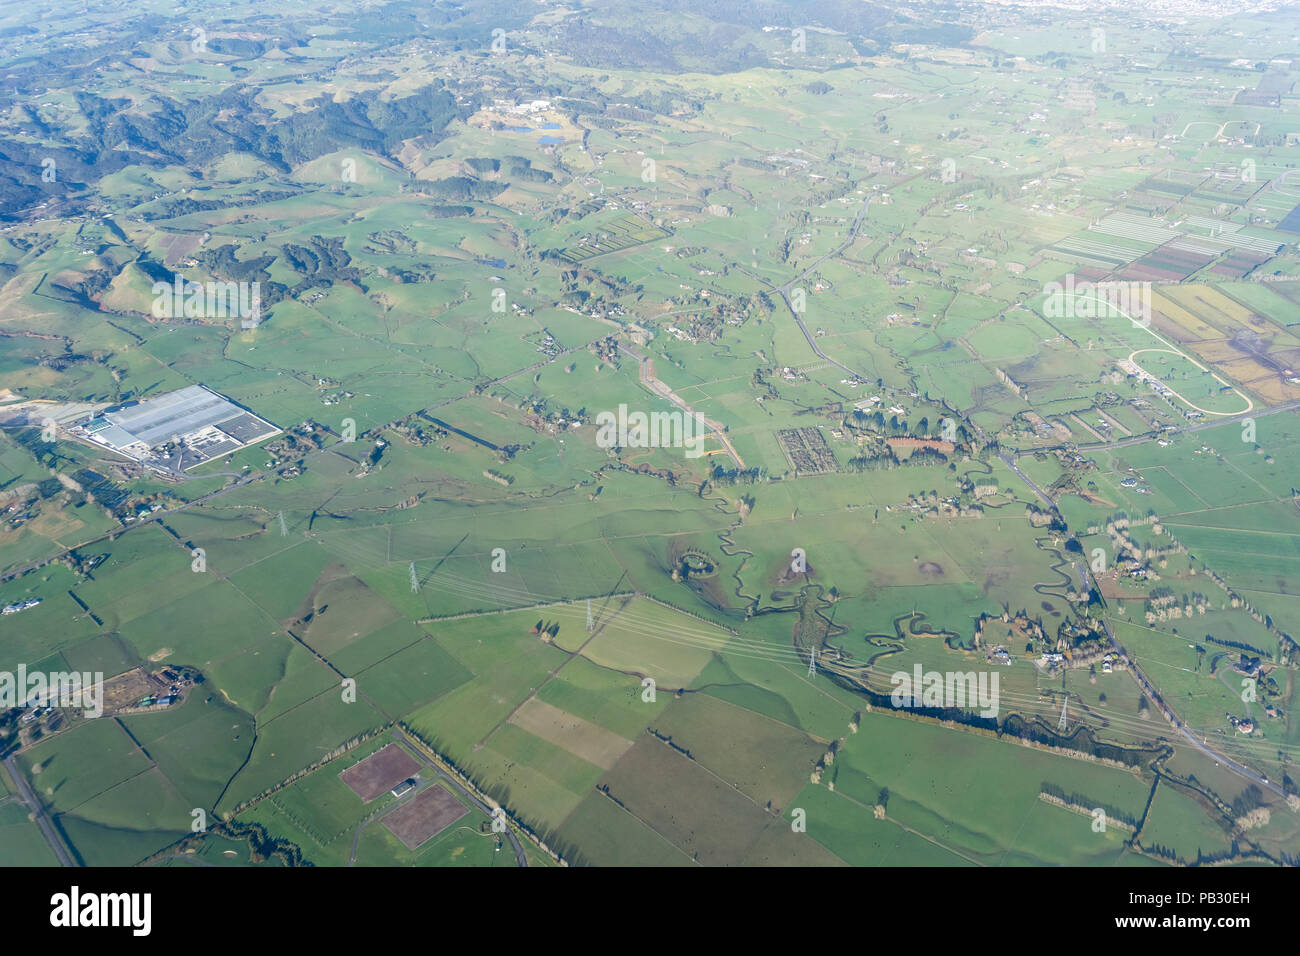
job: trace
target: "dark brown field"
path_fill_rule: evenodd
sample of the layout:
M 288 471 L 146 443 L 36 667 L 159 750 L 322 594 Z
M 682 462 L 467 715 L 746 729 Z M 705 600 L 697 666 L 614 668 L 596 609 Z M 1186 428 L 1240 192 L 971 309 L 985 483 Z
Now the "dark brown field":
M 368 803 L 419 771 L 421 765 L 405 751 L 395 744 L 391 744 L 343 771 L 340 776 L 344 783 L 356 793 L 364 802 Z
M 455 796 L 440 786 L 434 785 L 428 787 L 406 803 L 383 817 L 383 825 L 410 850 L 415 850 L 468 812 Z

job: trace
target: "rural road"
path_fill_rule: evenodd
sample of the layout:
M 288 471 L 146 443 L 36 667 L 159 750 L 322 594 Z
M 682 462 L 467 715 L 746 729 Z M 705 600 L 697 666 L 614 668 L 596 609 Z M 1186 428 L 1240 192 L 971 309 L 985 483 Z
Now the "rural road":
M 814 354 L 850 375 L 855 379 L 861 379 L 860 374 L 837 361 L 822 351 L 809 331 L 799 311 L 795 309 L 790 299 L 790 293 L 797 284 L 802 281 L 828 259 L 838 255 L 854 241 L 866 216 L 871 199 L 867 197 L 858 213 L 850 230 L 848 238 L 833 250 L 816 261 L 798 276 L 776 289 L 782 298 Z
M 16 764 L 13 756 L 4 759 L 5 767 L 16 786 L 20 797 L 26 803 L 45 839 L 54 853 L 61 867 L 76 867 L 77 865 L 70 856 L 46 814 L 42 805 L 27 783 Z
M 1199 751 L 1238 774 L 1281 797 L 1285 797 L 1285 790 L 1210 747 L 1184 725 L 1133 661 L 1124 654 L 1107 621 L 1103 616 L 1102 623 L 1112 648 L 1129 662 L 1128 669 L 1151 699 L 1157 703 L 1173 726 Z M 862 376 L 825 354 L 815 342 L 799 313 L 794 309 L 789 297 L 790 290 L 827 259 L 842 252 L 855 239 L 871 200 L 869 196 L 856 218 L 847 240 L 796 278 L 778 289 L 810 347 L 817 356 L 857 378 Z M 1059 511 L 1049 495 L 1020 469 L 1010 453 L 999 451 L 999 458 L 1054 513 L 1059 515 Z M 1249 416 L 1248 411 L 1178 431 L 1190 431 Z M 1085 593 L 1093 588 L 1087 567 L 1076 562 L 1074 566 L 1078 572 Z M 1263 415 L 1300 407 L 1300 401 L 1257 413 Z M 1147 437 L 1104 447 L 1117 447 L 1151 440 Z M 987 443 L 988 439 L 980 427 L 971 422 L 981 439 Z
M 1188 728 L 1168 705 L 1138 666 L 1123 650 L 1113 633 L 1108 620 L 1102 616 L 1101 622 L 1113 650 L 1128 663 L 1127 669 L 1151 700 L 1155 702 L 1169 721 L 1198 751 L 1248 780 L 1263 787 L 1280 797 L 1286 798 L 1285 790 L 1254 771 L 1234 761 L 1222 753 L 1212 748 Z M 1043 490 L 1018 468 L 1011 456 L 1000 452 L 999 457 L 1054 513 L 1059 514 L 1055 504 Z M 1076 561 L 1074 567 L 1078 573 L 1085 592 L 1091 591 L 1093 584 L 1087 565 Z
M 426 759 L 426 763 L 444 780 L 478 809 L 491 819 L 493 810 L 475 794 L 468 790 L 463 785 Z M 518 867 L 527 867 L 528 863 L 523 847 L 516 833 L 507 825 L 505 834 L 512 846 Z M 393 734 L 423 757 L 427 754 L 428 749 L 420 741 L 412 739 L 398 727 L 393 727 Z
M 1162 434 L 1167 435 L 1185 434 L 1220 426 L 1249 418 L 1259 418 L 1283 412 L 1300 410 L 1300 400 L 1251 412 L 1243 412 L 1228 416 L 1218 420 L 1201 422 L 1177 428 Z M 1160 435 L 1147 435 L 1100 444 L 1080 445 L 1076 447 L 1081 452 L 1087 452 L 1103 450 L 1113 450 L 1149 442 Z M 1017 455 L 1030 454 L 1040 450 L 1051 450 L 1047 447 L 1017 453 Z
M 717 438 L 738 468 L 742 470 L 746 468 L 744 461 L 726 436 L 724 426 L 696 412 L 665 383 L 654 377 L 650 358 L 637 352 L 620 342 L 617 349 L 638 361 L 640 382 L 654 393 L 667 400 L 713 431 L 712 437 Z

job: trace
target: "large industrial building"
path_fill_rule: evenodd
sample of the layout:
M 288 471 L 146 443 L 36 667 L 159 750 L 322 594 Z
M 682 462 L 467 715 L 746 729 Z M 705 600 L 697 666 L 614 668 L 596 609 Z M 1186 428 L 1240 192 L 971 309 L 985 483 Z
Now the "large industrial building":
M 73 428 L 73 433 L 165 473 L 180 474 L 204 462 L 226 455 L 279 433 L 278 428 L 203 386 L 194 385 L 155 397 L 108 408 Z

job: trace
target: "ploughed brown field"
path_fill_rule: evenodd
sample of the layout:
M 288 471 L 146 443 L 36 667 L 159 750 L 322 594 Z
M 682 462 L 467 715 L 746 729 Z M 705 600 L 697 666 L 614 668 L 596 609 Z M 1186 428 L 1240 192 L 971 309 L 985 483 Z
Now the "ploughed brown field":
M 384 826 L 410 850 L 415 850 L 468 812 L 458 799 L 442 787 L 436 784 L 426 788 L 411 800 L 381 818 Z
M 391 744 L 340 773 L 341 780 L 358 795 L 364 802 L 368 803 L 419 771 L 421 765 L 397 744 Z

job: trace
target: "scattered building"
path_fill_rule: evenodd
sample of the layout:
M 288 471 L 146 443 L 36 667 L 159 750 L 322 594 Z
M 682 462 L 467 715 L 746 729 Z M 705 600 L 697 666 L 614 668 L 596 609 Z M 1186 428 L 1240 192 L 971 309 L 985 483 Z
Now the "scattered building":
M 0 612 L 5 615 L 9 615 L 21 612 L 36 606 L 43 602 L 41 597 L 13 603 L 4 607 Z

